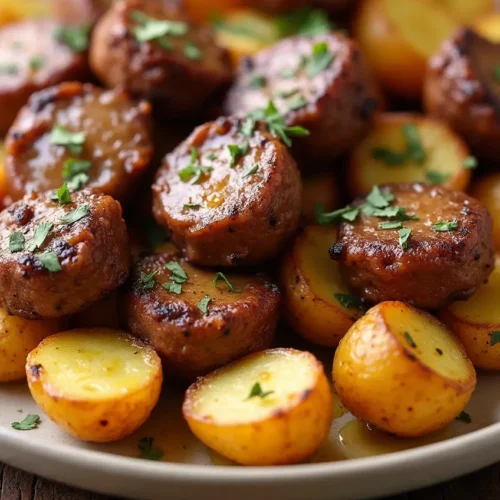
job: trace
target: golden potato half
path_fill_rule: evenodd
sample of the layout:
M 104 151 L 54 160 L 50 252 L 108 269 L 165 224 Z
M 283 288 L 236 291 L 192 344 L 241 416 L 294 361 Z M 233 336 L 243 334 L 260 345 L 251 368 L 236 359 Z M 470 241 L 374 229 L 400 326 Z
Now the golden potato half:
M 470 359 L 476 367 L 488 370 L 500 370 L 500 312 L 498 305 L 500 298 L 500 258 L 497 257 L 494 270 L 486 284 L 481 285 L 473 296 L 467 301 L 458 301 L 451 304 L 442 309 L 439 315 L 442 320 L 461 341 Z
M 335 389 L 343 404 L 357 417 L 381 429 L 400 436 L 413 437 L 422 436 L 442 428 L 452 421 L 466 406 L 476 385 L 476 376 L 474 368 L 459 341 L 433 316 L 400 302 L 384 302 L 374 307 L 354 325 L 340 343 L 334 358 L 333 371 Z
M 45 337 L 64 330 L 66 326 L 66 321 L 62 319 L 52 320 L 29 320 L 11 315 L 4 309 L 0 307 L 0 382 L 8 382 L 22 380 L 26 377 L 25 369 L 26 359 L 28 355 Z
M 32 396 L 48 417 L 69 434 L 83 441 L 108 442 L 121 439 L 138 429 L 149 416 L 160 395 L 162 380 L 162 369 L 160 360 L 153 348 L 118 330 L 96 328 L 70 330 L 47 338 L 29 354 L 26 365 L 28 383 Z
M 369 134 L 350 154 L 347 182 L 352 197 L 368 193 L 373 186 L 393 182 L 425 182 L 463 191 L 467 189 L 471 176 L 470 162 L 475 162 L 467 146 L 460 137 L 444 123 L 417 113 L 383 113 L 376 117 L 375 123 Z M 420 153 L 414 149 L 419 145 L 422 149 Z
M 183 414 L 193 433 L 205 444 L 219 453 L 241 464 L 256 465 L 291 464 L 302 461 L 316 451 L 328 433 L 332 421 L 333 405 L 331 391 L 321 363 L 310 353 L 291 349 L 271 349 L 249 356 L 215 371 L 191 385 L 186 394 L 183 406 Z
M 337 241 L 337 227 L 309 226 L 297 238 L 283 263 L 280 273 L 285 317 L 292 328 L 300 335 L 311 342 L 325 346 L 335 346 L 364 311 L 359 300 L 352 296 L 342 281 L 338 264 L 330 258 L 329 250 Z
M 493 220 L 493 232 L 494 242 L 496 250 L 500 250 L 500 172 L 489 174 L 483 177 L 477 182 L 473 184 L 471 192 L 472 196 L 480 201 L 488 208 Z

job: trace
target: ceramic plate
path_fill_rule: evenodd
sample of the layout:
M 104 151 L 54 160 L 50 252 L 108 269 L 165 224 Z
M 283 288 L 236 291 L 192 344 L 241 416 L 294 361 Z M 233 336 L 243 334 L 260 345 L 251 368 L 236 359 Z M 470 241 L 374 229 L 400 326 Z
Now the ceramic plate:
M 467 409 L 472 418 L 472 424 L 455 421 L 447 429 L 424 440 L 407 440 L 391 438 L 369 429 L 336 408 L 337 415 L 328 440 L 310 462 L 302 465 L 264 468 L 236 466 L 209 450 L 192 436 L 180 413 L 182 391 L 166 392 L 147 424 L 137 433 L 122 442 L 108 445 L 92 445 L 79 442 L 64 434 L 42 414 L 33 401 L 25 384 L 0 385 L 0 460 L 33 473 L 86 489 L 133 498 L 191 500 L 212 499 L 216 498 L 302 500 L 369 498 L 422 487 L 470 472 L 500 460 L 500 401 L 498 397 L 500 374 L 484 374 L 479 376 L 477 389 Z M 155 462 L 139 459 L 137 445 L 140 437 L 154 436 L 155 445 L 165 450 L 164 462 Z M 41 414 L 43 420 L 38 429 L 28 432 L 14 431 L 10 423 L 22 419 L 29 412 Z

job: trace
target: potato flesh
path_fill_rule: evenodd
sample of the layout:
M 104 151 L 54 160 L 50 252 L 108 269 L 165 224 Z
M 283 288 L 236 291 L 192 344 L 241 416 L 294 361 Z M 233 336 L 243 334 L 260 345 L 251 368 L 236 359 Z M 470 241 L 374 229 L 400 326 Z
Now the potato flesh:
M 400 31 L 403 37 L 411 46 L 416 52 L 425 57 L 430 57 L 438 47 L 440 43 L 450 35 L 457 26 L 457 23 L 449 16 L 447 12 L 429 3 L 423 2 L 420 0 L 407 0 L 401 1 L 387 0 L 383 0 L 383 5 L 389 19 Z M 432 22 L 428 21 L 432 18 Z
M 390 314 L 385 318 L 389 328 L 403 346 L 406 351 L 418 357 L 420 361 L 437 374 L 450 380 L 459 381 L 466 381 L 470 379 L 470 365 L 454 336 L 443 327 L 437 320 L 422 313 L 412 314 L 401 308 L 392 308 Z M 413 348 L 408 334 L 417 346 Z
M 193 413 L 202 416 L 197 418 L 214 420 L 218 425 L 237 425 L 271 418 L 277 409 L 286 410 L 295 406 L 301 399 L 306 391 L 314 386 L 317 376 L 317 367 L 311 363 L 310 358 L 301 353 L 281 352 L 264 353 L 247 358 L 228 369 L 223 369 L 218 372 L 214 381 L 209 378 L 197 391 L 193 406 Z M 248 399 L 251 390 L 255 383 L 259 383 L 263 392 L 275 391 L 264 398 L 258 396 Z
M 44 385 L 51 388 L 58 396 L 76 400 L 99 400 L 126 394 L 141 389 L 157 371 L 158 367 L 152 348 L 139 343 L 124 334 L 118 335 L 114 332 L 94 334 L 89 334 L 88 330 L 81 334 L 70 333 L 57 336 L 57 340 L 48 341 L 38 349 L 36 358 L 31 360 L 33 364 L 40 364 L 45 368 L 42 372 Z
M 458 318 L 469 323 L 487 325 L 485 324 L 500 325 L 500 309 L 492 305 L 500 303 L 500 262 L 497 258 L 496 266 L 487 283 L 480 286 L 474 295 L 467 301 L 458 301 L 453 303 L 449 306 L 449 310 Z

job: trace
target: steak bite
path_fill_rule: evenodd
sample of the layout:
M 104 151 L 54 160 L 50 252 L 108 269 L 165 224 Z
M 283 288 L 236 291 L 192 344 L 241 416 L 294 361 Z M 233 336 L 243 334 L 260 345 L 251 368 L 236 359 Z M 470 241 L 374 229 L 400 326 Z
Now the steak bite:
M 232 69 L 227 51 L 215 45 L 210 29 L 193 23 L 177 8 L 164 2 L 144 0 L 122 0 L 115 3 L 101 19 L 95 28 L 90 53 L 91 68 L 106 86 L 122 88 L 136 95 L 151 100 L 156 110 L 168 118 L 187 118 L 203 114 L 211 104 L 211 100 L 232 81 Z
M 18 116 L 7 136 L 5 145 L 7 194 L 14 200 L 22 198 L 25 193 L 45 191 L 58 188 L 65 180 L 74 190 L 86 186 L 98 189 L 122 201 L 126 200 L 138 180 L 148 167 L 153 156 L 151 107 L 147 102 L 133 102 L 126 92 L 115 90 L 106 91 L 92 85 L 72 82 L 58 85 L 34 94 Z
M 64 188 L 58 191 L 59 201 L 55 193 L 29 194 L 0 213 L 0 296 L 3 307 L 12 314 L 30 319 L 56 318 L 74 313 L 106 296 L 124 282 L 128 275 L 130 257 L 129 253 L 126 227 L 122 217 L 120 204 L 109 196 L 87 190 L 71 195 Z
M 366 200 L 359 200 L 339 217 L 344 218 L 340 226 L 338 243 L 329 250 L 332 258 L 340 262 L 347 285 L 362 298 L 372 303 L 393 300 L 403 301 L 424 309 L 436 309 L 454 300 L 469 298 L 481 284 L 485 282 L 493 269 L 494 256 L 491 218 L 487 210 L 480 202 L 460 192 L 425 184 L 415 183 L 411 184 L 388 184 L 380 189 L 375 187 Z
M 153 211 L 157 222 L 171 230 L 173 241 L 184 250 L 187 260 L 200 265 L 243 266 L 255 265 L 275 256 L 297 229 L 301 208 L 301 187 L 300 176 L 295 163 L 286 146 L 276 137 L 269 132 L 263 123 L 233 118 L 220 118 L 196 128 L 190 136 L 166 157 L 158 172 L 153 188 Z
M 310 38 L 301 36 L 285 39 L 243 61 L 235 82 L 226 99 L 226 114 L 246 115 L 257 109 L 265 108 L 271 98 L 289 126 L 302 126 L 310 131 L 310 135 L 296 141 L 294 151 L 300 158 L 321 157 L 328 158 L 337 156 L 351 149 L 370 128 L 373 112 L 377 106 L 377 94 L 374 83 L 355 42 L 340 34 L 334 33 Z

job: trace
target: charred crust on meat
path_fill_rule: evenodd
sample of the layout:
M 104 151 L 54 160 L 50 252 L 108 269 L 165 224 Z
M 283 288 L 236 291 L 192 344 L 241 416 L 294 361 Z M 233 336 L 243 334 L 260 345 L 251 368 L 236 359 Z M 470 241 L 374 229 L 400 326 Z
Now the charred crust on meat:
M 33 207 L 25 205 L 17 205 L 13 208 L 8 209 L 12 217 L 17 225 L 22 226 L 26 225 L 31 221 L 34 216 L 34 212 Z
M 361 105 L 361 117 L 364 119 L 371 119 L 373 115 L 379 104 L 378 99 L 371 97 L 369 97 L 364 100 Z
M 271 227 L 275 227 L 277 223 L 277 219 L 275 215 L 270 215 L 269 220 L 269 226 Z
M 340 259 L 343 251 L 343 244 L 338 242 L 329 248 L 329 253 L 330 257 L 334 260 L 336 260 Z

